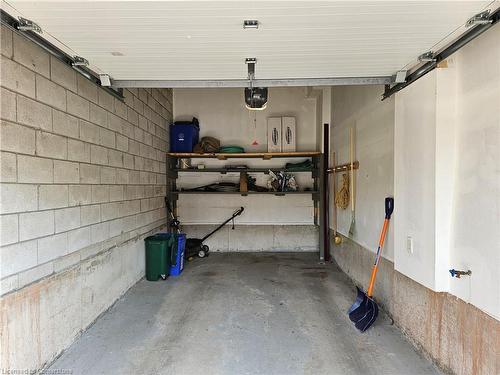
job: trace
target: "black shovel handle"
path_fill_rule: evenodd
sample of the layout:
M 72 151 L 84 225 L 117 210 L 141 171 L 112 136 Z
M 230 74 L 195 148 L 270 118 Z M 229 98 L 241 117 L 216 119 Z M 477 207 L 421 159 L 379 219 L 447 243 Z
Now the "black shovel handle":
M 390 219 L 394 209 L 394 200 L 392 197 L 389 197 L 385 198 L 385 217 L 386 219 Z

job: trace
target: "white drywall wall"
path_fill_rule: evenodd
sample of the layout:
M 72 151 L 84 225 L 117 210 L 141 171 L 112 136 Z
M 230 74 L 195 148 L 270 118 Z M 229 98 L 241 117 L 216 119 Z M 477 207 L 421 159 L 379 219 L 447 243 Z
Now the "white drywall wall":
M 384 198 L 393 194 L 393 166 L 394 99 L 389 99 L 382 102 L 380 98 L 383 91 L 383 86 L 333 87 L 332 102 L 331 152 L 335 152 L 337 165 L 349 162 L 349 128 L 355 128 L 355 159 L 359 161 L 361 167 L 355 173 L 355 214 L 356 222 L 353 240 L 366 248 L 376 251 L 380 232 L 384 218 Z M 345 210 L 337 208 L 338 231 L 347 237 L 351 221 L 351 205 Z M 393 229 L 391 223 L 382 255 L 388 259 L 393 260 Z M 341 172 L 336 175 L 337 191 L 342 187 L 342 181 Z M 398 202 L 395 203 L 395 219 L 397 219 Z M 329 225 L 334 228 L 333 215 Z M 331 197 L 331 206 L 335 198 Z
M 396 250 L 395 255 L 395 268 L 399 271 L 435 291 L 435 186 L 436 134 L 436 69 L 399 93 L 396 97 L 394 168 L 395 216 L 394 225 Z M 409 236 L 413 242 L 413 254 L 407 251 L 407 240 Z
M 248 152 L 267 151 L 267 118 L 277 116 L 295 116 L 297 125 L 297 151 L 316 151 L 316 99 L 308 95 L 309 91 L 305 88 L 270 88 L 268 107 L 262 111 L 249 111 L 245 108 L 243 88 L 191 89 L 174 89 L 174 120 L 189 120 L 194 116 L 200 120 L 200 136 L 213 136 L 221 140 L 223 145 L 240 145 Z M 239 224 L 274 224 L 305 225 L 314 223 L 314 207 L 311 195 L 289 196 L 250 196 L 246 197 L 226 195 L 209 196 L 201 195 L 181 195 L 178 204 L 179 217 L 183 224 L 213 224 L 222 222 L 226 218 L 238 207 L 243 206 L 248 210 L 235 221 Z M 179 173 L 178 187 L 192 187 L 220 181 L 239 182 L 239 174 L 193 173 Z M 306 159 L 274 159 L 267 161 L 256 159 L 233 159 L 226 161 L 203 159 L 193 159 L 193 164 L 203 163 L 207 166 L 216 166 L 244 164 L 255 167 L 282 167 L 288 161 L 297 162 Z M 294 173 L 301 190 L 312 187 L 311 173 Z M 265 186 L 268 176 L 263 174 L 254 174 L 258 179 L 258 184 Z M 251 145 L 256 138 L 258 145 Z
M 450 279 L 449 268 L 449 261 L 451 245 L 451 223 L 453 211 L 453 194 L 455 183 L 453 176 L 454 172 L 453 166 L 456 159 L 455 134 L 454 130 L 456 125 L 456 72 L 454 59 L 450 58 L 447 62 L 448 68 L 436 69 L 436 102 L 435 181 L 435 255 L 435 283 L 434 290 L 439 291 L 448 291 Z
M 449 267 L 451 223 L 453 208 L 453 191 L 455 184 L 453 177 L 453 166 L 455 159 L 456 77 L 453 60 L 449 59 L 447 69 L 436 69 L 398 94 L 396 98 L 395 151 L 395 194 L 398 204 L 398 218 L 395 222 L 395 241 L 396 245 L 395 268 L 406 275 L 435 291 L 448 291 L 450 278 L 448 272 Z
M 500 320 L 500 283 L 498 277 L 500 262 L 500 242 L 498 233 L 500 218 L 500 104 L 500 29 L 496 27 L 486 32 L 452 56 L 443 67 L 430 73 L 396 95 L 395 168 L 395 192 L 397 213 L 395 247 L 395 269 L 434 290 L 448 291 Z M 451 278 L 448 269 L 472 270 L 471 277 Z M 414 253 L 410 254 L 406 249 L 406 235 L 414 236 Z
M 451 233 L 451 241 L 450 268 L 472 270 L 471 278 L 452 279 L 450 292 L 467 301 L 500 320 L 500 283 L 499 279 L 500 255 L 500 70 L 500 28 L 498 24 L 455 54 L 457 78 L 457 114 L 455 123 L 456 151 L 454 174 L 455 185 L 453 199 L 453 209 Z

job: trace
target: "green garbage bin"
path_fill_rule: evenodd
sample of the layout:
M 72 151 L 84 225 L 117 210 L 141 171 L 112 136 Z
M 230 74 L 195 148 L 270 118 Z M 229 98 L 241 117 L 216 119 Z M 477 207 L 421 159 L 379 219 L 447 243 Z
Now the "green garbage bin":
M 172 249 L 175 239 L 174 235 L 167 233 L 160 233 L 155 235 L 145 238 L 146 268 L 146 279 L 149 281 L 156 281 L 160 278 L 165 279 L 169 275 L 170 267 L 172 263 Z

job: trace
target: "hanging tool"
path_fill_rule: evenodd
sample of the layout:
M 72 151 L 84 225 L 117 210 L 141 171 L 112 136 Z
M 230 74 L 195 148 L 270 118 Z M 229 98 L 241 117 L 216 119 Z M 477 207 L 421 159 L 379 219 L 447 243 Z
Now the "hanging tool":
M 374 263 L 372 270 L 369 286 L 366 294 L 357 287 L 357 296 L 355 301 L 348 311 L 350 320 L 355 323 L 356 328 L 363 332 L 371 326 L 378 316 L 378 305 L 372 298 L 373 294 L 373 290 L 379 263 L 391 215 L 392 215 L 394 207 L 394 199 L 388 196 L 385 200 L 385 218 Z
M 349 230 L 349 235 L 352 237 L 354 233 L 355 225 L 355 191 L 354 168 L 354 129 L 350 127 L 350 178 L 351 186 L 350 190 L 351 202 L 351 222 Z
M 336 193 L 335 198 L 335 202 L 336 206 L 345 209 L 347 208 L 349 204 L 350 198 L 349 179 L 348 174 L 344 173 L 346 174 L 342 174 L 342 188 Z
M 338 229 L 337 216 L 337 207 L 336 200 L 337 200 L 335 192 L 336 192 L 336 182 L 337 178 L 335 173 L 333 173 L 332 189 L 334 198 L 333 210 L 333 214 L 334 236 L 334 243 L 337 245 L 341 244 L 342 240 L 342 237 L 338 234 L 337 227 Z M 332 166 L 333 164 L 333 169 L 335 169 L 336 161 L 336 155 L 334 151 L 332 154 L 333 161 Z

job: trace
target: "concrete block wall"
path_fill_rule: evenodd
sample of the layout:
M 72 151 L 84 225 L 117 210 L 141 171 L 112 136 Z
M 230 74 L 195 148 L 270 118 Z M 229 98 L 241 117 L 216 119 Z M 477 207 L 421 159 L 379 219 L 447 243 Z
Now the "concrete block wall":
M 21 368 L 38 369 L 52 359 L 72 341 L 77 333 L 84 329 L 144 274 L 143 237 L 162 228 L 166 222 L 164 203 L 166 176 L 165 153 L 168 146 L 168 124 L 172 118 L 172 91 L 164 89 L 133 89 L 124 91 L 124 100 L 115 97 L 16 32 L 2 26 L 0 141 L 0 213 L 0 292 L 3 296 L 0 319 L 2 368 Z M 54 319 L 60 322 L 52 331 Z

